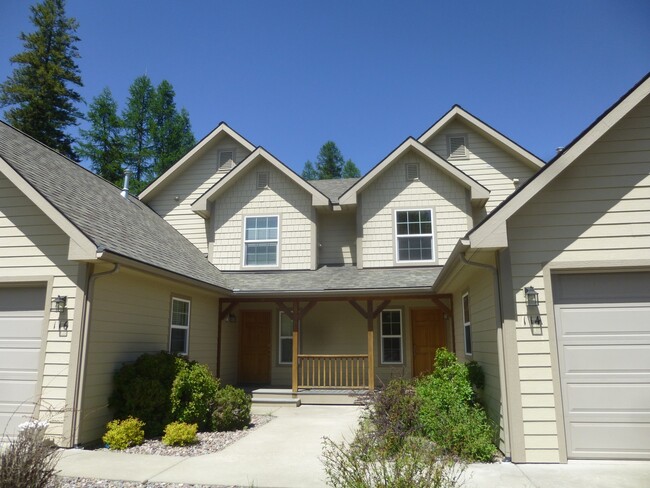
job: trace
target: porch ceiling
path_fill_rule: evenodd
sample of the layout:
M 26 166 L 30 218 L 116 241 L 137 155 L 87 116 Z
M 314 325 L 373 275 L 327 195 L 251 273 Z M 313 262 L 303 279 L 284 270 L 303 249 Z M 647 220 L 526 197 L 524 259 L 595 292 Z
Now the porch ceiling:
M 283 294 L 330 294 L 360 292 L 377 293 L 375 292 L 398 294 L 419 291 L 430 291 L 434 282 L 441 270 L 442 266 L 421 268 L 387 268 L 359 269 L 354 266 L 323 266 L 316 270 L 294 271 L 246 272 L 232 272 L 226 273 L 228 281 L 232 288 L 235 296 L 269 294 L 276 296 Z

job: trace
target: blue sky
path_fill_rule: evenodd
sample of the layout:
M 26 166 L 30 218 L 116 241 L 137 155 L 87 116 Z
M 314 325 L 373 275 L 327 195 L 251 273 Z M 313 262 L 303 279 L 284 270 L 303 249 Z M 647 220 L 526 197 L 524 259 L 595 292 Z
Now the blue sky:
M 197 140 L 223 120 L 256 145 L 263 146 L 299 173 L 307 159 L 314 160 L 321 144 L 334 139 L 346 158 L 352 158 L 364 173 L 410 135 L 418 137 L 456 102 L 546 161 L 552 157 L 556 147 L 565 145 L 650 70 L 650 3 L 646 0 L 482 1 L 277 1 L 67 0 L 67 13 L 80 21 L 80 65 L 84 86 L 80 91 L 88 104 L 107 85 L 123 108 L 130 83 L 144 72 L 157 84 L 164 78 L 174 85 L 178 105 L 188 108 Z M 21 31 L 30 31 L 28 0 L 0 0 L 0 79 L 4 81 L 12 69 L 8 58 L 22 49 L 18 36 Z

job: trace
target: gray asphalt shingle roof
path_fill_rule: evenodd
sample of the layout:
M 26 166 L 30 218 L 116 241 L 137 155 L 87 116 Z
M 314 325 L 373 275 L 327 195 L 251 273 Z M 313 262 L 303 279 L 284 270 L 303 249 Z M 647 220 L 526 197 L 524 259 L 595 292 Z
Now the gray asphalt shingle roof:
M 354 266 L 324 266 L 314 271 L 251 272 L 230 272 L 226 273 L 230 285 L 236 293 L 241 293 L 326 292 L 370 290 L 418 290 L 423 291 L 430 288 L 443 267 L 411 268 L 389 268 L 359 269 Z
M 120 189 L 5 123 L 0 123 L 0 156 L 36 190 L 55 207 L 100 250 L 104 250 L 196 280 L 225 288 L 227 283 L 222 273 L 208 262 L 203 253 L 148 207 L 133 197 L 126 199 L 120 195 Z
M 360 179 L 358 178 L 343 178 L 341 179 L 315 180 L 309 180 L 308 182 L 318 190 L 330 199 L 333 204 L 338 204 L 338 197 L 341 195 L 355 183 Z

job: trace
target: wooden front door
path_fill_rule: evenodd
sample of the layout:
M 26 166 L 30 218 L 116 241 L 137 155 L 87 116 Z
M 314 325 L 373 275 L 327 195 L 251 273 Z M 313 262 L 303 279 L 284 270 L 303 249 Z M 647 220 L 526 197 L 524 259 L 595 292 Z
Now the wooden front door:
M 446 346 L 446 330 L 442 310 L 434 308 L 428 308 L 426 309 L 415 309 L 411 310 L 411 324 L 413 347 L 413 376 L 418 376 L 432 372 L 436 350 L 441 347 Z
M 246 384 L 269 384 L 271 380 L 271 310 L 242 310 L 239 338 L 239 359 L 238 363 L 239 383 Z

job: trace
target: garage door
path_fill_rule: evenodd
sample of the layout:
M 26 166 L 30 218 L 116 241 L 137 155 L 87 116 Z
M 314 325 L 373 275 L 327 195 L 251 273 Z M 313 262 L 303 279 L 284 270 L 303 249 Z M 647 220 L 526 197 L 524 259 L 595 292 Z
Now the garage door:
M 32 415 L 38 396 L 37 390 L 40 367 L 40 356 L 42 339 L 45 297 L 45 288 L 21 287 L 14 288 L 0 287 L 0 434 L 12 436 L 16 433 L 16 426 Z
M 569 459 L 650 459 L 650 272 L 630 273 L 609 273 L 558 275 L 553 278 L 554 308 L 557 331 L 566 437 Z

